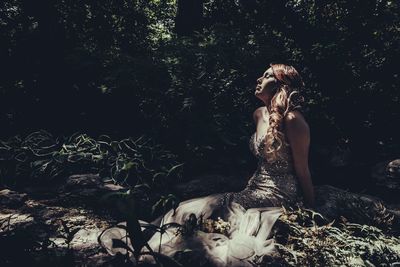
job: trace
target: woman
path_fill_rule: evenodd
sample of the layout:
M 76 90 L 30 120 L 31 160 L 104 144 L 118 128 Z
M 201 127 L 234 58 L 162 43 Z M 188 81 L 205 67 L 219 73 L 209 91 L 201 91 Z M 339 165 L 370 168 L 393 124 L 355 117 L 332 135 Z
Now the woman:
M 172 210 L 151 224 L 159 226 L 169 223 L 185 224 L 190 216 L 203 219 L 220 217 L 231 225 L 224 234 L 199 231 L 190 236 L 175 235 L 177 229 L 169 229 L 162 236 L 158 233 L 154 234 L 147 243 L 155 251 L 172 257 L 176 252 L 188 249 L 199 252 L 211 265 L 220 266 L 252 266 L 252 262 L 264 255 L 270 254 L 274 249 L 273 239 L 267 240 L 273 225 L 282 212 L 281 207 L 303 203 L 311 207 L 314 205 L 314 194 L 308 164 L 308 150 L 310 139 L 308 126 L 299 110 L 302 100 L 299 93 L 303 86 L 302 78 L 293 67 L 281 64 L 272 64 L 258 80 L 255 95 L 266 105 L 255 110 L 254 115 L 256 130 L 250 139 L 250 150 L 258 159 L 258 167 L 244 190 L 237 192 L 222 193 L 189 200 L 182 202 L 176 210 Z M 152 256 L 145 256 L 142 260 L 153 261 Z M 108 232 L 108 236 L 116 237 L 116 232 Z M 112 255 L 117 251 L 110 247 L 109 251 Z M 100 238 L 104 240 L 107 232 Z
M 264 137 L 264 151 L 268 159 L 274 159 L 277 155 L 280 149 L 284 150 L 286 146 L 290 146 L 293 163 L 296 176 L 301 187 L 306 205 L 314 207 L 314 195 L 312 183 L 308 165 L 308 154 L 310 139 L 309 127 L 303 116 L 299 111 L 302 99 L 299 94 L 299 90 L 303 88 L 304 84 L 298 72 L 291 66 L 280 64 L 271 64 L 270 68 L 266 70 L 261 77 L 257 79 L 257 85 L 255 95 L 266 104 L 265 106 L 257 109 L 254 113 L 254 118 L 257 125 L 255 134 L 258 141 L 258 136 Z M 296 194 L 295 190 L 287 188 L 287 191 Z M 290 161 L 290 157 L 284 159 Z M 284 180 L 276 180 L 280 183 Z

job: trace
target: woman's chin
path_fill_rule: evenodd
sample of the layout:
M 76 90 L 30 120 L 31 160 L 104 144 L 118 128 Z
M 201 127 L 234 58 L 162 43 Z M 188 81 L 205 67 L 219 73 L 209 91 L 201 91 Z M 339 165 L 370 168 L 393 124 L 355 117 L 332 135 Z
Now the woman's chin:
M 261 90 L 255 90 L 254 93 L 255 96 L 257 96 L 261 95 Z

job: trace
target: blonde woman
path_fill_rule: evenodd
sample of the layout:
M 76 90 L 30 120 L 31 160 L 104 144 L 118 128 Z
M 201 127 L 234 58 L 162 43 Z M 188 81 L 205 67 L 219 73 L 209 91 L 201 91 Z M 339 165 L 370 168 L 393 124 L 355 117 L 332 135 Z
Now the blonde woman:
M 160 226 L 171 223 L 185 224 L 189 218 L 218 219 L 222 219 L 221 225 L 226 226 L 224 234 L 213 231 L 198 231 L 190 236 L 176 235 L 176 229 L 169 227 L 164 234 L 155 233 L 148 242 L 153 251 L 172 257 L 177 251 L 191 250 L 201 254 L 208 262 L 208 266 L 253 266 L 253 262 L 265 255 L 271 254 L 274 249 L 273 239 L 268 239 L 273 225 L 282 212 L 282 206 L 296 205 L 304 203 L 309 206 L 314 206 L 314 198 L 313 187 L 308 166 L 308 148 L 310 140 L 309 128 L 300 111 L 302 99 L 300 94 L 303 84 L 301 77 L 293 67 L 280 64 L 272 64 L 257 81 L 255 96 L 264 102 L 265 106 L 255 109 L 254 116 L 256 130 L 250 139 L 250 149 L 258 160 L 258 167 L 242 191 L 217 194 L 183 201 L 175 211 L 172 210 L 150 224 Z M 112 247 L 112 242 L 108 240 L 120 236 L 122 241 L 125 234 L 119 227 L 104 233 L 101 238 L 103 245 L 111 254 L 115 254 L 120 249 Z M 152 256 L 147 255 L 140 258 L 144 261 L 154 262 Z
M 263 156 L 269 162 L 273 162 L 280 158 L 283 160 L 284 168 L 277 166 L 277 171 L 287 177 L 285 178 L 276 176 L 272 178 L 276 181 L 278 191 L 286 190 L 286 193 L 293 197 L 299 194 L 297 186 L 299 183 L 306 205 L 314 207 L 314 193 L 308 163 L 308 156 L 310 140 L 310 134 L 308 125 L 300 111 L 302 99 L 300 92 L 304 85 L 301 77 L 294 67 L 281 64 L 271 64 L 270 66 L 257 81 L 255 96 L 264 102 L 265 106 L 258 108 L 254 113 L 254 119 L 256 124 L 255 143 L 261 142 L 263 145 Z

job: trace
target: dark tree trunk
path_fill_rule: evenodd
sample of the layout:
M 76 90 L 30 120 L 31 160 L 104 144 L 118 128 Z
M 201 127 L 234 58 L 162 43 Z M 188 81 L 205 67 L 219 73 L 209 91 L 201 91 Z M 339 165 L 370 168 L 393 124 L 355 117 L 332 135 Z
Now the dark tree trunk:
M 202 28 L 203 24 L 203 6 L 204 0 L 177 0 L 178 7 L 177 14 L 175 20 L 175 30 L 177 34 L 183 36 L 192 34 L 193 32 Z

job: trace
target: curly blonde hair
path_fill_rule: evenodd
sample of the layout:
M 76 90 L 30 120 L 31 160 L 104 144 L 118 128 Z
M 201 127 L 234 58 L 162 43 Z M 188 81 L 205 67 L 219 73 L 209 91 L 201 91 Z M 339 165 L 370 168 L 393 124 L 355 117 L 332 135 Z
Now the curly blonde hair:
M 273 74 L 277 81 L 278 85 L 275 93 L 271 100 L 269 122 L 269 126 L 264 140 L 265 146 L 264 151 L 266 154 L 268 160 L 271 161 L 279 158 L 279 154 L 277 152 L 281 149 L 284 144 L 287 145 L 283 131 L 284 126 L 283 121 L 288 112 L 301 109 L 304 98 L 301 96 L 299 91 L 304 87 L 304 83 L 300 75 L 293 66 L 282 64 L 270 64 Z

